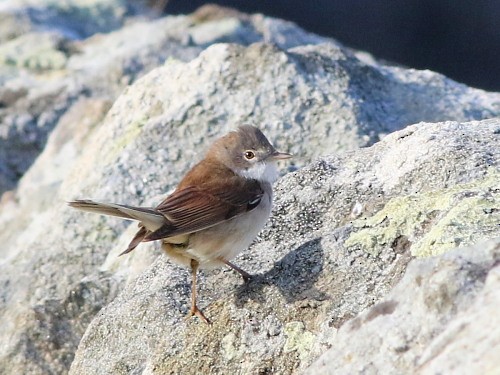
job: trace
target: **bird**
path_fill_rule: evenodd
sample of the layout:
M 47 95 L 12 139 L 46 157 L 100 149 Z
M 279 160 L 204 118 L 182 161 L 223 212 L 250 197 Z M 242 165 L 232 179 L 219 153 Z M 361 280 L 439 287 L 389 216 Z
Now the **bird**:
M 196 316 L 206 323 L 212 324 L 197 304 L 197 275 L 199 269 L 212 269 L 226 265 L 240 274 L 245 282 L 250 281 L 251 275 L 230 261 L 250 245 L 270 217 L 273 195 L 272 185 L 279 176 L 277 161 L 291 158 L 292 154 L 277 151 L 262 132 L 254 125 L 242 125 L 218 139 L 209 147 L 205 157 L 191 168 L 181 180 L 174 191 L 155 207 L 140 207 L 82 199 L 68 202 L 69 206 L 84 211 L 118 217 L 139 222 L 139 229 L 122 255 L 131 253 L 141 242 L 160 241 L 162 250 L 173 262 L 191 269 L 191 306 L 187 317 Z

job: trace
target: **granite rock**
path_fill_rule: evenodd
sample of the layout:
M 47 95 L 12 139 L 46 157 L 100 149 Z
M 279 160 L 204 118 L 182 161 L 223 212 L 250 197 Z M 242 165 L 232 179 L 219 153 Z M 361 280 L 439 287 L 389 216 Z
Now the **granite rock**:
M 74 103 L 87 98 L 114 101 L 124 88 L 152 69 L 162 65 L 169 58 L 185 61 L 193 59 L 210 44 L 221 42 L 247 44 L 265 40 L 285 48 L 306 44 L 318 43 L 328 40 L 303 31 L 291 23 L 258 15 L 252 16 L 233 13 L 218 7 L 205 7 L 192 15 L 157 18 L 145 14 L 137 3 L 120 0 L 80 0 L 52 1 L 27 0 L 23 1 L 11 1 L 0 4 L 0 92 L 0 193 L 14 188 L 17 183 L 43 149 L 50 133 Z
M 58 14 L 56 2 L 49 15 L 34 19 L 28 10 L 44 3 L 27 0 L 17 7 L 1 6 L 0 30 L 6 30 L 0 52 L 0 191 L 8 190 L 0 201 L 0 341 L 0 373 L 67 373 L 128 373 L 196 372 L 301 373 L 334 343 L 346 323 L 384 297 L 397 284 L 412 258 L 440 254 L 499 235 L 498 200 L 499 120 L 500 104 L 500 95 L 466 87 L 436 73 L 383 65 L 364 53 L 352 51 L 331 40 L 307 33 L 288 22 L 209 6 L 191 15 L 150 19 L 139 13 L 122 13 L 123 2 L 103 1 L 114 9 L 107 29 L 92 29 L 107 33 L 92 35 L 77 25 L 73 33 L 52 18 Z M 257 124 L 279 148 L 296 154 L 293 163 L 282 167 L 283 178 L 277 185 L 274 215 L 253 246 L 236 261 L 257 277 L 246 287 L 227 269 L 202 274 L 200 303 L 215 324 L 209 328 L 194 320 L 184 321 L 189 292 L 188 272 L 170 264 L 153 244 L 142 245 L 129 256 L 117 258 L 137 227 L 126 222 L 69 210 L 64 200 L 88 197 L 131 204 L 154 204 L 173 188 L 183 173 L 199 159 L 212 140 L 243 122 Z M 449 369 L 450 363 L 422 360 L 422 365 Z M 20 20 L 21 30 L 8 29 L 13 16 Z M 74 12 L 89 4 L 74 0 Z M 12 60 L 12 48 L 26 52 Z M 431 351 L 426 358 L 440 357 Z M 455 320 L 450 314 L 442 322 Z
M 460 374 L 483 373 L 495 373 L 500 366 L 500 360 L 497 354 L 500 348 L 500 319 L 497 313 L 500 305 L 500 238 L 470 247 L 452 251 L 442 256 L 412 261 L 400 283 L 382 300 L 339 329 L 331 349 L 327 350 L 304 374 L 337 374 L 341 373 L 388 374 L 400 374 L 404 373 L 425 374 L 453 373 Z
M 451 244 L 467 245 L 499 235 L 498 188 L 498 119 L 480 122 L 458 123 L 417 124 L 388 136 L 374 146 L 338 156 L 324 157 L 281 179 L 276 186 L 276 201 L 272 219 L 253 246 L 238 259 L 238 264 L 257 276 L 249 285 L 242 285 L 238 277 L 228 270 L 219 270 L 202 274 L 200 304 L 213 322 L 212 327 L 195 320 L 184 321 L 189 302 L 189 273 L 173 265 L 163 257 L 159 257 L 95 317 L 81 341 L 71 368 L 71 374 L 124 373 L 277 373 L 290 374 L 305 371 L 310 363 L 328 348 L 334 348 L 346 322 L 352 319 L 388 294 L 401 278 L 412 258 L 427 255 L 420 244 L 433 243 L 433 253 L 438 254 L 449 250 Z M 474 273 L 457 273 L 455 279 L 443 269 L 440 283 L 455 288 L 467 276 L 478 289 L 498 257 L 496 246 L 486 246 L 492 254 L 469 250 L 469 258 L 487 259 L 480 277 L 474 278 Z M 125 245 L 125 238 L 120 238 L 118 247 L 113 250 L 106 261 L 106 269 L 122 275 L 149 250 L 139 249 L 126 260 L 114 258 L 119 246 Z M 455 309 L 444 307 L 435 311 L 435 320 L 442 323 L 441 327 L 429 325 L 435 335 L 447 329 L 446 323 L 453 320 Z M 441 296 L 436 284 L 436 296 L 429 292 L 429 304 L 440 305 L 439 298 L 449 297 L 448 306 L 461 302 L 462 293 Z M 417 292 L 426 296 L 426 283 L 422 282 L 422 288 L 412 284 L 412 292 L 403 297 L 410 301 Z M 462 228 L 447 237 L 444 230 L 434 229 L 449 226 Z M 463 208 L 475 206 L 479 200 L 481 204 L 473 215 L 464 214 Z M 370 356 L 356 361 L 356 366 L 369 366 Z M 437 257 L 427 263 L 436 264 L 435 269 L 448 258 Z M 428 323 L 423 317 L 414 326 Z M 399 165 L 399 174 L 393 171 L 394 164 Z M 407 356 L 420 357 L 417 350 Z M 371 350 L 379 353 L 375 341 Z M 365 337 L 360 328 L 360 341 Z M 349 333 L 344 342 L 349 344 Z

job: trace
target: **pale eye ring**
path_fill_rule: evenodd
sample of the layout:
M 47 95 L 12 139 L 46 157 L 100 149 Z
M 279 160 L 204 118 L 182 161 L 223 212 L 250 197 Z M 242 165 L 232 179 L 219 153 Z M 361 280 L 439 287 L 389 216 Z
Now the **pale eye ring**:
M 246 152 L 245 150 L 244 157 L 248 160 L 250 160 L 254 158 L 255 157 L 255 153 L 253 151 L 249 150 L 247 150 Z

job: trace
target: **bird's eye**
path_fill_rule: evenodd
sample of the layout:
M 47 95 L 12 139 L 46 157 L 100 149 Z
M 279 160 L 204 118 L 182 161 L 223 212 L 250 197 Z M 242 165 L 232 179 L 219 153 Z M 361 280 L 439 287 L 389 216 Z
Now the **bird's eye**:
M 245 151 L 244 155 L 247 160 L 250 160 L 254 158 L 255 157 L 255 153 L 253 151 L 249 150 Z

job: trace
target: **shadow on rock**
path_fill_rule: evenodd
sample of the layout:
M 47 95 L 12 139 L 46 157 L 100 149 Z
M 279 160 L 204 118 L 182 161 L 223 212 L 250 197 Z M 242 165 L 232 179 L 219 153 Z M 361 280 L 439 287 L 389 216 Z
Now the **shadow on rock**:
M 288 303 L 306 299 L 324 300 L 328 296 L 323 292 L 317 290 L 314 286 L 320 275 L 323 269 L 324 252 L 321 243 L 321 237 L 308 241 L 289 253 L 283 258 L 275 264 L 273 268 L 266 273 L 254 275 L 249 283 L 239 286 L 236 292 L 235 301 L 237 306 L 242 307 L 247 301 L 252 300 L 262 304 L 265 303 L 265 295 L 262 290 L 269 285 L 273 285 L 277 287 Z

